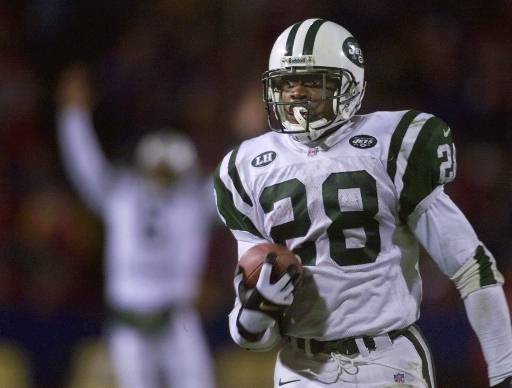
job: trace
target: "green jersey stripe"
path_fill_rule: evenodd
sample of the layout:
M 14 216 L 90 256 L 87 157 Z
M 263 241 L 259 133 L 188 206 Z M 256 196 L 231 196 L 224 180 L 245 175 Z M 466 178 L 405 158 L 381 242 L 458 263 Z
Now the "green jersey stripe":
M 318 31 L 322 24 L 326 22 L 326 20 L 320 19 L 318 19 L 312 23 L 307 32 L 304 43 L 303 51 L 302 55 L 312 55 L 315 41 Z
M 408 166 L 408 161 L 414 145 L 421 130 L 426 121 L 432 117 L 432 115 L 424 113 L 419 113 L 413 120 L 408 127 L 403 138 L 399 153 L 398 153 L 396 161 L 396 170 L 394 180 L 395 185 L 398 195 L 401 195 L 404 185 L 403 177 Z
M 431 116 L 424 124 L 417 134 L 405 167 L 402 179 L 403 187 L 400 193 L 400 209 L 399 214 L 400 218 L 403 222 L 407 222 L 407 217 L 413 212 L 417 205 L 435 189 L 439 184 L 439 166 L 440 162 L 437 155 L 437 149 L 439 145 L 439 134 L 447 127 L 445 123 L 435 116 Z
M 232 230 L 238 230 L 245 231 L 262 238 L 262 236 L 248 217 L 238 210 L 235 206 L 232 192 L 225 186 L 220 177 L 220 164 L 214 172 L 214 187 L 216 194 L 217 208 L 224 219 L 228 228 Z
M 492 264 L 493 264 L 489 257 L 486 253 L 482 245 L 479 245 L 476 251 L 475 255 L 475 259 L 479 266 L 480 288 L 489 285 L 496 284 L 497 280 L 494 275 Z
M 228 173 L 233 182 L 235 188 L 240 196 L 244 202 L 250 206 L 254 206 L 249 196 L 245 190 L 236 167 L 236 159 L 239 149 L 239 145 L 233 149 L 233 150 L 230 156 L 228 164 Z
M 413 120 L 420 112 L 415 110 L 411 110 L 404 114 L 404 115 L 398 124 L 392 136 L 390 143 L 389 154 L 388 152 L 387 168 L 388 174 L 394 182 L 397 167 L 397 163 L 398 155 L 400 151 L 403 139 L 409 126 Z
M 296 35 L 299 28 L 302 23 L 303 22 L 298 22 L 293 25 L 288 36 L 286 43 L 286 51 L 285 56 L 291 56 L 293 51 L 293 47 Z

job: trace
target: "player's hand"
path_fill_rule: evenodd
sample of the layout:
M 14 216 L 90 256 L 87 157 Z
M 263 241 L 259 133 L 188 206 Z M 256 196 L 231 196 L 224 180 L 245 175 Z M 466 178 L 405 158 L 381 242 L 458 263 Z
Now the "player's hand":
M 238 268 L 235 274 L 234 284 L 237 297 L 242 304 L 236 322 L 239 333 L 246 339 L 253 342 L 261 339 L 267 329 L 275 325 L 277 320 L 282 316 L 284 312 L 293 301 L 293 293 L 296 282 L 300 276 L 293 270 L 283 275 L 276 283 L 271 284 L 270 277 L 276 257 L 269 255 L 262 266 L 259 278 L 255 288 L 249 289 L 244 286 L 242 269 Z
M 263 264 L 257 284 L 255 289 L 247 289 L 243 283 L 243 274 L 240 268 L 237 268 L 234 280 L 235 292 L 242 305 L 238 315 L 237 324 L 238 329 L 241 335 L 250 341 L 257 341 L 262 337 L 266 329 L 275 325 L 277 319 L 281 317 L 284 312 L 293 301 L 293 293 L 300 276 L 295 270 L 291 270 L 280 278 L 276 283 L 272 284 L 270 278 L 271 278 L 272 266 L 275 261 L 275 256 L 266 257 L 266 262 Z
M 86 109 L 90 109 L 92 105 L 93 95 L 90 85 L 88 72 L 86 66 L 77 64 L 69 67 L 62 72 L 56 91 L 56 95 L 57 103 L 60 109 L 73 106 L 80 107 Z
M 243 282 L 243 273 L 240 267 L 237 266 L 234 279 L 234 286 L 237 299 L 241 302 L 242 307 L 239 310 L 236 323 L 239 333 L 247 340 L 252 342 L 260 340 L 267 329 L 275 325 L 275 319 L 260 311 L 245 308 L 247 302 L 250 297 L 256 290 L 246 288 Z
M 496 385 L 493 385 L 492 388 L 508 388 L 512 387 L 512 377 L 509 377 L 500 383 Z
M 271 283 L 271 277 L 272 267 L 276 259 L 275 255 L 268 255 L 261 269 L 256 288 L 252 289 L 247 289 L 243 284 L 243 276 L 240 269 L 238 269 L 235 278 L 235 290 L 244 308 L 251 310 L 260 311 L 274 319 L 278 319 L 293 301 L 293 295 L 295 288 L 300 276 L 292 267 L 289 272 L 285 274 L 275 283 Z
M 266 300 L 276 305 L 282 305 L 289 306 L 293 301 L 293 294 L 295 287 L 292 275 L 295 276 L 295 272 L 289 273 L 285 273 L 276 283 L 272 284 L 271 279 L 272 268 L 276 259 L 276 255 L 269 254 L 266 258 L 261 270 L 256 287 L 256 288 Z

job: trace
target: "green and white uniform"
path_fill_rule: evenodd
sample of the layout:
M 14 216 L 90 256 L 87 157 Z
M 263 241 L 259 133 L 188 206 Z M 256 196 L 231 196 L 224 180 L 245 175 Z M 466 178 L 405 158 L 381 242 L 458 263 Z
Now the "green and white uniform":
M 93 126 L 92 113 L 80 107 L 63 109 L 57 117 L 59 142 L 65 168 L 72 183 L 87 205 L 96 211 L 105 223 L 105 299 L 111 313 L 108 334 L 109 349 L 119 387 L 142 388 L 160 387 L 164 380 L 168 386 L 213 388 L 214 384 L 213 366 L 199 316 L 193 305 L 199 292 L 209 238 L 209 215 L 215 211 L 209 209 L 203 182 L 194 177 L 181 178 L 176 184 L 165 188 L 158 187 L 134 169 L 120 168 L 109 161 L 103 152 Z
M 370 335 L 379 335 L 409 326 L 418 319 L 422 290 L 421 279 L 418 271 L 419 243 L 423 245 L 446 275 L 452 278 L 464 296 L 481 287 L 502 283 L 502 278 L 496 268 L 495 260 L 479 240 L 464 216 L 443 191 L 443 185 L 453 180 L 456 174 L 456 155 L 452 131 L 442 120 L 429 114 L 411 111 L 381 112 L 355 116 L 346 124 L 313 148 L 295 141 L 289 136 L 271 132 L 246 141 L 225 156 L 215 173 L 215 190 L 219 214 L 239 242 L 241 250 L 253 244 L 269 241 L 285 244 L 301 257 L 305 271 L 304 282 L 297 291 L 291 308 L 280 326 L 280 332 L 262 339 L 260 349 L 268 348 L 280 335 L 324 341 Z M 258 349 L 258 345 L 246 343 L 231 323 L 231 335 L 242 346 Z

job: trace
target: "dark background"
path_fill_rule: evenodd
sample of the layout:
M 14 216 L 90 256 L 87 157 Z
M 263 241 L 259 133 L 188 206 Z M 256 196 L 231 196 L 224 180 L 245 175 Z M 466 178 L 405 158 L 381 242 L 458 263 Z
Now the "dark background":
M 417 109 L 437 115 L 449 123 L 455 133 L 458 150 L 458 179 L 446 188 L 471 221 L 480 237 L 495 255 L 504 277 L 512 278 L 511 204 L 512 42 L 512 6 L 508 0 L 456 0 L 413 2 L 402 0 L 286 1 L 265 0 L 247 1 L 95 1 L 37 0 L 0 2 L 0 338 L 0 374 L 11 373 L 22 387 L 84 387 L 76 379 L 98 378 L 90 387 L 106 386 L 105 364 L 82 367 L 84 342 L 99 345 L 105 315 L 102 300 L 102 225 L 76 197 L 63 173 L 55 142 L 55 87 L 62 69 L 79 61 L 89 66 L 96 95 L 95 123 L 102 143 L 111 160 L 127 163 L 134 143 L 144 132 L 170 125 L 188 132 L 198 146 L 205 174 L 209 174 L 227 151 L 240 140 L 267 130 L 259 83 L 274 40 L 288 25 L 307 18 L 320 17 L 342 24 L 357 37 L 366 55 L 367 92 L 361 111 Z M 477 341 L 466 321 L 462 303 L 453 286 L 427 257 L 422 261 L 425 296 L 420 324 L 428 338 L 434 355 L 440 387 L 486 387 L 485 364 Z M 220 388 L 227 387 L 241 356 L 228 339 L 226 315 L 232 304 L 231 278 L 235 260 L 234 240 L 222 226 L 214 227 L 200 308 L 218 367 Z M 270 377 L 272 360 L 266 366 L 254 365 L 244 373 Z M 505 284 L 508 300 L 512 302 L 512 286 Z

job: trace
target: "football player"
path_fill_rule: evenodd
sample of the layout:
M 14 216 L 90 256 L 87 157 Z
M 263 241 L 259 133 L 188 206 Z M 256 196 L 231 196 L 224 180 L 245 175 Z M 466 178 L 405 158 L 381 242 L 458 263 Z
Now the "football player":
M 237 240 L 240 256 L 253 245 L 269 241 L 286 245 L 300 256 L 304 267 L 304 278 L 300 287 L 279 287 L 293 280 L 291 276 L 275 284 L 270 282 L 271 263 L 264 263 L 256 289 L 246 290 L 239 271 L 235 276 L 236 299 L 229 320 L 230 335 L 239 346 L 256 351 L 265 351 L 281 343 L 274 375 L 274 387 L 435 387 L 435 377 L 431 356 L 425 340 L 415 323 L 419 317 L 422 288 L 418 265 L 420 243 L 440 268 L 455 284 L 463 299 L 468 318 L 482 346 L 491 386 L 508 387 L 512 377 L 512 332 L 508 308 L 502 288 L 503 278 L 497 269 L 494 257 L 479 239 L 465 217 L 443 190 L 443 186 L 456 176 L 456 155 L 452 131 L 446 123 L 431 114 L 409 110 L 356 115 L 364 95 L 364 55 L 356 39 L 340 25 L 322 19 L 309 19 L 290 26 L 278 37 L 271 51 L 268 70 L 263 75 L 264 99 L 272 131 L 244 142 L 225 156 L 215 173 L 215 189 L 218 212 Z
M 108 332 L 110 351 L 119 387 L 132 388 L 157 388 L 164 381 L 166 387 L 214 387 L 214 375 L 208 347 L 194 303 L 199 291 L 209 232 L 209 216 L 214 214 L 213 206 L 209 209 L 210 200 L 209 185 L 204 184 L 198 175 L 196 148 L 186 136 L 170 131 L 151 133 L 142 138 L 137 146 L 134 166 L 129 168 L 112 165 L 103 154 L 94 130 L 90 105 L 90 89 L 84 68 L 73 68 L 66 72 L 60 87 L 60 102 L 58 116 L 58 133 L 62 157 L 70 179 L 87 204 L 101 216 L 105 225 L 105 265 L 106 301 L 110 312 Z

